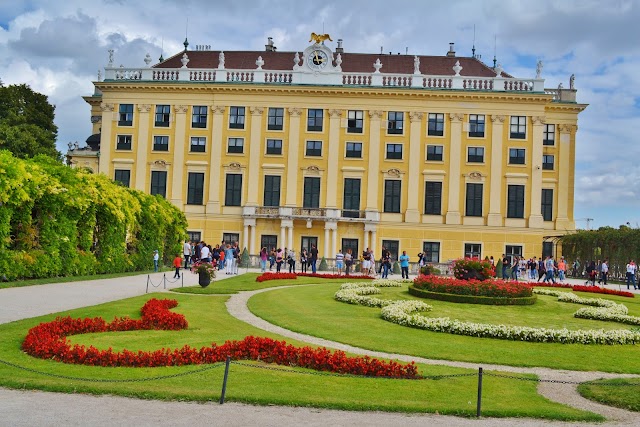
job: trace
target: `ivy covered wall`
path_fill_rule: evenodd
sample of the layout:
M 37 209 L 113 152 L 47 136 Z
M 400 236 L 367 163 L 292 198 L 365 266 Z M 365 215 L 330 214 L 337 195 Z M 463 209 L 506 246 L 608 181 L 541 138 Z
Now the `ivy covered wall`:
M 4 274 L 9 280 L 145 270 L 152 268 L 153 251 L 158 249 L 164 262 L 168 264 L 181 250 L 186 234 L 186 220 L 182 212 L 160 196 L 153 196 L 118 185 L 103 175 L 94 175 L 81 169 L 71 169 L 43 155 L 27 160 L 16 159 L 9 151 L 0 151 L 0 275 Z

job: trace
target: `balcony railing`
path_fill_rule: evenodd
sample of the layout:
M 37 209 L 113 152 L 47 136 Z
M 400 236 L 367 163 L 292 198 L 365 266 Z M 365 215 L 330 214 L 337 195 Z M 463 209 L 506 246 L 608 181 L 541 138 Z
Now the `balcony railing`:
M 326 209 L 322 208 L 301 208 L 295 207 L 297 208 L 292 208 L 292 216 L 311 217 L 326 217 Z

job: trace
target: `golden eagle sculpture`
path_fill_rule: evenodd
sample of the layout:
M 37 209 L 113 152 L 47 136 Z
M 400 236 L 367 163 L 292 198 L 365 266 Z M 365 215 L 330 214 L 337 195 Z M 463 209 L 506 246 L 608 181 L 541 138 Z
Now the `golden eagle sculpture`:
M 312 32 L 310 38 L 309 42 L 313 41 L 317 44 L 323 43 L 325 40 L 334 41 L 330 38 L 330 34 L 317 34 Z

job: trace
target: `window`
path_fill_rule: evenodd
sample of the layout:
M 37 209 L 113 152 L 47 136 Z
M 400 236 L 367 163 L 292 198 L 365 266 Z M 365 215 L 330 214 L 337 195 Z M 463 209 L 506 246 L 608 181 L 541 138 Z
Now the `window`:
M 348 110 L 347 133 L 363 133 L 363 111 L 359 110 Z
M 440 113 L 429 113 L 428 118 L 428 135 L 433 136 L 443 136 L 444 130 L 444 114 Z
M 150 194 L 153 195 L 158 194 L 166 198 L 166 193 L 167 171 L 151 171 L 151 185 Z
M 264 188 L 264 206 L 273 207 L 278 207 L 280 202 L 281 176 L 275 175 L 265 175 Z
M 508 185 L 508 193 L 507 214 L 507 218 L 524 218 L 524 201 L 525 185 Z
M 553 170 L 554 168 L 554 156 L 552 155 L 543 155 L 543 159 L 542 168 L 544 170 Z
M 388 134 L 403 134 L 403 130 L 404 112 L 388 112 L 388 116 L 387 131 Z
M 403 145 L 401 144 L 386 144 L 386 158 L 389 159 L 402 159 L 402 151 Z
M 232 153 L 241 154 L 243 153 L 244 143 L 244 139 L 242 138 L 229 138 L 228 141 L 228 153 Z
M 321 132 L 323 129 L 323 109 L 309 109 L 308 112 L 307 131 L 316 131 Z
M 439 145 L 427 145 L 427 160 L 430 161 L 442 161 L 443 159 L 443 146 Z
M 554 247 L 554 243 L 551 241 L 545 241 L 543 242 L 542 253 L 542 257 L 545 258 L 548 256 L 553 256 Z
M 225 200 L 225 206 L 241 206 L 242 186 L 242 174 L 226 174 Z
M 346 157 L 349 158 L 362 158 L 362 143 L 356 142 L 347 142 L 346 145 Z
M 268 130 L 283 130 L 283 126 L 284 108 L 269 108 L 268 113 Z
M 224 244 L 228 243 L 232 245 L 235 243 L 239 242 L 239 234 L 237 233 L 223 233 L 223 237 L 222 240 L 226 243 Z
M 303 208 L 319 208 L 320 202 L 320 178 L 314 177 L 304 177 L 303 203 Z
M 475 183 L 466 183 L 466 216 L 480 217 L 482 216 L 483 194 L 483 184 Z
M 510 116 L 510 138 L 515 139 L 526 139 L 526 116 Z
M 541 213 L 544 221 L 553 221 L 553 189 L 542 189 L 541 206 Z
M 343 238 L 342 241 L 342 251 L 345 255 L 350 248 L 352 253 L 353 259 L 357 259 L 359 255 L 358 240 L 359 239 L 355 239 Z
M 154 136 L 153 143 L 153 151 L 168 151 L 169 149 L 169 137 L 167 136 Z
M 309 254 L 312 246 L 318 247 L 318 238 L 314 236 L 301 236 L 301 250 L 306 249 Z
M 523 251 L 523 250 L 522 246 L 516 245 L 506 245 L 505 248 L 505 255 L 509 260 L 509 264 L 513 264 L 514 257 L 522 257 Z
M 119 107 L 118 126 L 132 126 L 133 116 L 133 104 L 120 104 Z
M 277 243 L 277 235 L 262 235 L 261 238 L 260 249 L 265 248 L 267 249 L 268 253 L 273 249 L 277 249 L 278 248 Z
M 187 203 L 191 205 L 202 205 L 203 203 L 204 177 L 204 173 L 200 173 L 190 172 L 188 175 Z
M 118 135 L 117 138 L 117 142 L 116 149 L 119 150 L 131 150 L 132 148 L 132 136 L 130 135 Z
M 467 258 L 480 259 L 481 253 L 481 245 L 479 244 L 465 244 L 464 246 L 465 258 Z
M 361 179 L 353 178 L 345 178 L 344 181 L 343 209 L 342 213 L 342 217 L 353 218 L 359 218 L 361 181 Z
M 192 128 L 206 128 L 207 124 L 207 106 L 192 106 Z
M 544 126 L 543 137 L 543 145 L 551 146 L 555 145 L 555 124 L 545 124 Z
M 470 163 L 484 163 L 484 148 L 482 147 L 468 147 L 468 156 L 467 161 Z
M 187 231 L 188 237 L 190 242 L 200 242 L 201 240 L 201 232 L 189 231 Z
M 385 180 L 384 187 L 384 212 L 391 213 L 400 213 L 401 184 L 401 180 Z
M 509 148 L 509 164 L 525 164 L 525 149 L 515 149 L 511 148 L 510 150 Z
M 129 187 L 130 185 L 130 177 L 131 171 L 129 170 L 116 169 L 114 172 L 114 181 L 125 187 Z
M 469 114 L 469 137 L 485 137 L 485 116 L 481 115 Z
M 439 263 L 440 242 L 423 242 L 423 258 L 426 262 L 435 263 Z
M 230 107 L 229 128 L 236 129 L 244 129 L 245 119 L 245 107 Z
M 206 150 L 206 138 L 204 137 L 191 137 L 190 141 L 190 151 L 193 152 L 205 152 Z
M 267 145 L 266 154 L 271 155 L 281 155 L 282 153 L 282 140 L 278 139 L 267 139 Z
M 383 240 L 382 243 L 382 247 L 389 251 L 391 258 L 394 262 L 398 260 L 399 252 L 399 241 L 395 240 Z
M 155 127 L 169 127 L 170 117 L 170 105 L 157 105 L 155 113 Z
M 305 155 L 308 156 L 321 156 L 322 154 L 322 141 L 307 141 L 306 144 L 306 150 Z
M 442 182 L 434 182 L 427 181 L 425 184 L 425 204 L 424 213 L 427 215 L 441 215 L 442 186 Z

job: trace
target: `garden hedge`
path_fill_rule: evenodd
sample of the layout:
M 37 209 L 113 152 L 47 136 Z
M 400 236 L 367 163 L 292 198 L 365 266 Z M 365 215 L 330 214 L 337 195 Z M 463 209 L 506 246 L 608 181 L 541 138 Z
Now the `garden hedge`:
M 186 233 L 186 220 L 182 212 L 162 197 L 149 195 L 117 184 L 104 175 L 96 175 L 81 169 L 71 169 L 43 155 L 26 160 L 15 158 L 9 151 L 0 151 L 0 275 L 4 275 L 10 280 L 146 270 L 152 267 L 153 250 L 159 250 L 163 263 L 168 264 L 181 250 Z
M 463 295 L 443 293 L 438 293 L 416 288 L 414 285 L 410 285 L 408 291 L 410 294 L 418 297 L 458 303 L 493 305 L 531 305 L 535 304 L 537 297 L 533 295 L 529 297 L 520 297 L 514 298 L 477 296 L 471 295 Z

